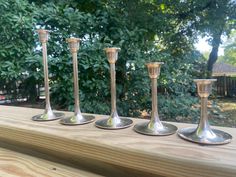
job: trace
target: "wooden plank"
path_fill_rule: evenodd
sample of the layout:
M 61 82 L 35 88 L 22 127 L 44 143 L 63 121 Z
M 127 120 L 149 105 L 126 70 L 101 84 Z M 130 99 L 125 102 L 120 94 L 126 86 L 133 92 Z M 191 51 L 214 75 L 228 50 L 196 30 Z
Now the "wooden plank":
M 114 165 L 107 164 L 100 161 L 92 160 L 92 161 L 86 158 L 76 158 L 76 159 L 72 156 L 66 156 L 66 159 L 70 159 L 65 161 L 65 158 L 60 158 L 36 151 L 25 147 L 21 144 L 17 143 L 17 146 L 5 143 L 1 141 L 0 144 L 0 176 L 9 176 L 24 177 L 33 176 L 37 177 L 39 176 L 46 177 L 44 176 L 55 177 L 60 177 L 64 176 L 69 177 L 100 177 L 104 176 L 121 177 L 138 177 L 142 176 L 149 177 L 153 177 L 153 174 L 141 172 L 142 171 L 136 170 L 136 171 Z M 160 176 L 155 176 L 156 177 L 162 177 Z
M 109 164 L 127 168 L 144 172 L 148 174 L 156 174 L 164 176 L 202 176 L 206 177 L 211 176 L 236 176 L 236 144 L 234 140 L 230 144 L 219 146 L 204 146 L 185 141 L 181 139 L 175 134 L 170 136 L 158 137 L 147 136 L 135 133 L 131 128 L 120 130 L 105 130 L 96 128 L 93 123 L 80 126 L 61 126 L 58 121 L 46 122 L 35 122 L 31 121 L 31 117 L 36 114 L 42 113 L 43 110 L 26 108 L 4 106 L 0 106 L 0 140 L 6 140 L 22 144 L 26 147 L 34 148 L 43 152 L 62 157 L 73 157 L 74 160 L 82 158 L 87 159 L 90 161 L 97 160 Z M 236 128 L 231 128 L 217 127 L 218 129 L 223 130 L 231 134 L 236 137 Z M 180 128 L 194 125 L 174 123 Z M 147 120 L 133 119 L 135 123 Z M 100 115 L 95 115 L 97 120 L 105 116 Z M 72 113 L 67 112 L 66 115 L 71 115 Z
M 101 175 L 99 175 L 86 171 L 77 168 L 73 168 L 69 166 L 63 165 L 59 163 L 54 162 L 33 156 L 21 153 L 15 151 L 0 147 L 0 176 L 9 177 L 101 177 Z M 6 147 L 5 143 L 3 147 Z M 1 143 L 0 143 L 1 146 L 3 144 Z M 34 155 L 36 155 L 35 152 Z

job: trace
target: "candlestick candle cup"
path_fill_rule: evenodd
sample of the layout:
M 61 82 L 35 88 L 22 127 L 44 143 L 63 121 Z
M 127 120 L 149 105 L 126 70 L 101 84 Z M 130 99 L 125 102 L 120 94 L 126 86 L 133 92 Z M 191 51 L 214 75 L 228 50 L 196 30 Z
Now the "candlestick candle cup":
M 64 117 L 64 114 L 59 112 L 53 112 L 50 105 L 50 98 L 49 89 L 48 72 L 47 54 L 47 48 L 46 44 L 48 40 L 48 32 L 47 30 L 39 29 L 41 30 L 37 30 L 39 37 L 39 39 L 42 44 L 43 61 L 44 71 L 44 75 L 45 93 L 46 107 L 44 113 L 39 115 L 34 116 L 33 115 L 32 120 L 37 121 L 49 121 L 59 119 Z
M 201 99 L 201 114 L 200 121 L 197 128 L 196 127 L 179 129 L 178 134 L 183 139 L 197 143 L 204 144 L 225 144 L 230 142 L 232 138 L 233 137 L 229 134 L 225 132 L 215 129 L 211 129 L 208 121 L 207 108 L 208 101 L 208 97 L 211 93 L 212 89 L 212 83 L 217 80 L 215 79 L 195 79 L 194 82 L 195 82 L 197 86 L 197 90 L 198 94 Z
M 99 120 L 95 122 L 95 125 L 100 128 L 107 129 L 119 129 L 126 128 L 132 125 L 133 121 L 131 119 L 125 118 L 120 118 L 117 112 L 116 105 L 116 79 L 115 64 L 118 58 L 118 51 L 121 49 L 117 48 L 113 47 L 114 48 L 106 48 L 104 49 L 107 55 L 108 61 L 110 65 L 111 84 L 111 114 L 109 118 Z
M 78 75 L 78 67 L 77 56 L 77 52 L 79 48 L 79 44 L 80 40 L 79 38 L 68 38 L 67 41 L 69 45 L 70 50 L 72 54 L 73 62 L 73 71 L 74 89 L 74 99 L 75 103 L 74 108 L 74 115 L 70 117 L 66 117 L 66 118 L 60 120 L 60 123 L 66 125 L 77 125 L 89 123 L 94 121 L 95 119 L 95 117 L 90 115 L 82 115 L 80 108 L 79 95 Z
M 161 122 L 159 117 L 157 105 L 157 78 L 159 77 L 160 73 L 160 68 L 161 64 L 164 64 L 161 62 L 150 62 L 152 63 L 147 63 L 147 65 L 149 76 L 151 80 L 152 90 L 152 107 L 151 120 L 146 122 L 141 122 L 135 125 L 133 130 L 139 133 L 147 135 L 151 135 L 155 136 L 155 135 L 159 136 L 164 135 L 169 135 L 173 134 L 177 131 L 177 127 L 171 124 L 167 123 Z

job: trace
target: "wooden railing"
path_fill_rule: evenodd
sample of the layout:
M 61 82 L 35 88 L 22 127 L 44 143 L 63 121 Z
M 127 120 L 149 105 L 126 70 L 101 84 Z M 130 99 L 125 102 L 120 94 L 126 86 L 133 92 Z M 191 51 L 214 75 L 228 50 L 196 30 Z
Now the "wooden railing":
M 105 130 L 96 128 L 93 123 L 79 126 L 66 126 L 60 125 L 58 121 L 44 122 L 35 122 L 31 120 L 32 116 L 43 112 L 43 110 L 37 109 L 4 106 L 0 106 L 0 141 L 9 144 L 17 149 L 23 149 L 22 152 L 34 151 L 58 159 L 52 163 L 60 164 L 67 163 L 72 166 L 74 170 L 82 169 L 91 176 L 95 175 L 108 176 L 176 176 L 182 177 L 185 176 L 224 177 L 236 177 L 236 143 L 234 140 L 229 144 L 217 146 L 204 146 L 182 140 L 176 135 L 157 137 L 141 135 L 134 132 L 131 127 L 126 129 L 118 130 Z M 236 128 L 231 128 L 217 127 L 218 129 L 223 130 L 229 133 L 236 138 Z M 180 128 L 191 126 L 197 126 L 187 124 L 173 123 Z M 147 120 L 137 119 L 133 119 L 135 123 Z M 105 116 L 102 115 L 95 115 L 97 120 Z M 66 111 L 66 115 L 71 115 L 72 113 Z M 42 162 L 39 166 L 45 166 Z M 5 160 L 0 157 L 0 161 Z M 41 156 L 36 157 L 41 159 Z M 33 155 L 29 153 L 32 158 Z M 0 170 L 2 167 L 0 163 Z

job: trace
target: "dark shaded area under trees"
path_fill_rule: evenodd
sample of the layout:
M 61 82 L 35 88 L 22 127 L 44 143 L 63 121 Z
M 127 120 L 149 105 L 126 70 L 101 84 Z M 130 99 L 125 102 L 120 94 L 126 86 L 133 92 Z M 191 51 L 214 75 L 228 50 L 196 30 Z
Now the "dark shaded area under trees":
M 173 120 L 179 116 L 196 118 L 196 111 L 192 106 L 199 101 L 195 96 L 195 86 L 193 82 L 193 78 L 203 78 L 207 76 L 207 69 L 211 72 L 212 66 L 217 59 L 218 48 L 221 42 L 220 37 L 224 34 L 229 34 L 231 29 L 235 28 L 235 13 L 236 5 L 234 1 L 207 0 L 203 2 L 178 0 L 167 1 L 161 0 L 156 1 L 140 0 L 81 0 L 77 1 L 73 0 L 61 1 L 50 0 L 46 2 L 41 0 L 36 1 L 18 0 L 0 0 L 0 52 L 0 90 L 7 90 L 11 98 L 26 97 L 31 101 L 36 101 L 38 96 L 36 85 L 43 85 L 42 59 L 36 28 L 44 28 L 50 30 L 50 39 L 48 43 L 48 53 L 51 93 L 51 97 L 54 107 L 64 109 L 73 110 L 72 60 L 65 39 L 71 36 L 80 37 L 82 41 L 78 56 L 79 62 L 80 94 L 81 108 L 83 112 L 110 114 L 110 107 L 109 66 L 103 48 L 112 46 L 121 47 L 117 64 L 117 104 L 119 114 L 125 116 L 138 116 L 142 110 L 150 111 L 151 105 L 150 84 L 145 63 L 149 61 L 163 61 L 160 78 L 158 82 L 160 115 L 164 115 L 166 119 Z M 199 35 L 208 36 L 212 49 L 207 63 L 203 60 L 203 56 L 193 48 L 193 44 Z

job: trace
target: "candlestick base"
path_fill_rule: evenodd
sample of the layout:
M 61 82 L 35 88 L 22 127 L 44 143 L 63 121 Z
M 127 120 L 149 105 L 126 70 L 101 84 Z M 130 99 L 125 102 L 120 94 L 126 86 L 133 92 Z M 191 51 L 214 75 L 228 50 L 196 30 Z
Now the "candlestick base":
M 70 116 L 72 117 L 67 117 L 63 119 L 60 120 L 60 123 L 64 125 L 80 125 L 90 123 L 94 121 L 95 119 L 95 117 L 90 115 L 85 115 L 77 114 L 79 115 Z
M 63 118 L 65 114 L 64 113 L 56 112 L 48 112 L 46 113 L 37 115 L 32 117 L 32 120 L 35 121 L 51 121 Z
M 224 144 L 230 143 L 232 139 L 232 136 L 229 134 L 220 130 L 213 129 L 209 129 L 204 131 L 196 131 L 199 129 L 192 127 L 190 128 L 184 128 L 178 131 L 178 135 L 182 138 L 189 141 L 201 144 L 207 144 L 211 145 Z
M 174 134 L 177 130 L 177 127 L 171 124 L 167 123 L 163 123 L 162 121 L 161 125 L 162 123 L 161 127 L 160 124 L 156 124 L 156 126 L 154 125 L 155 126 L 150 126 L 150 122 L 143 122 L 136 124 L 134 127 L 134 131 L 136 131 L 138 133 L 146 135 L 157 136 L 162 136 Z
M 95 124 L 98 128 L 107 129 L 121 129 L 130 127 L 133 123 L 134 122 L 130 119 L 124 118 L 113 118 L 109 117 L 111 118 L 103 119 L 99 120 L 95 122 Z

